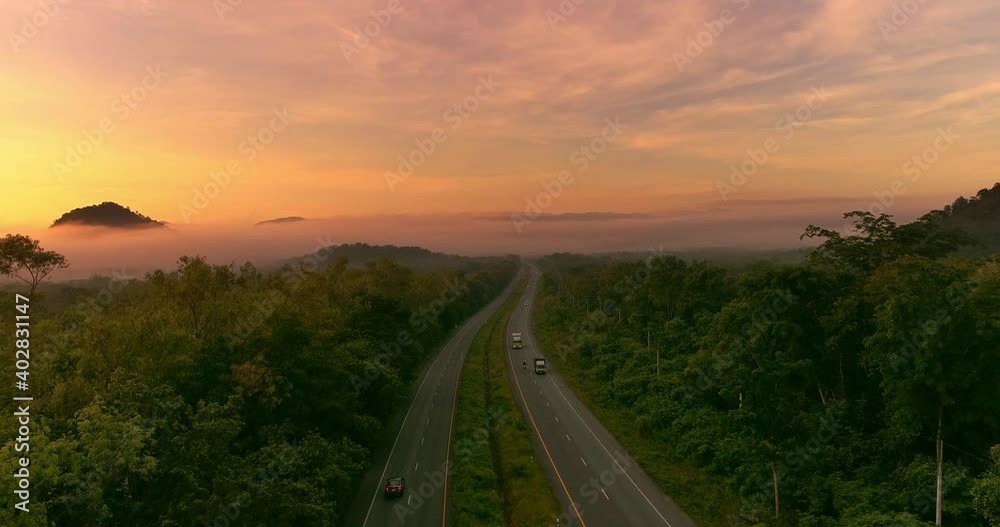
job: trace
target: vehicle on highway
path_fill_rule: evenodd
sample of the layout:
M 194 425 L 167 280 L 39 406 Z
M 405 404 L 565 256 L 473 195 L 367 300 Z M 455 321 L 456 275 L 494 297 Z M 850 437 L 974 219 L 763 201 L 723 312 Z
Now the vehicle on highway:
M 536 357 L 534 360 L 534 372 L 537 374 L 546 374 L 546 359 L 541 357 Z
M 522 349 L 522 337 L 521 333 L 512 333 L 512 349 Z
M 396 497 L 401 496 L 404 494 L 406 486 L 406 482 L 405 478 L 400 477 L 388 478 L 384 491 L 386 497 Z

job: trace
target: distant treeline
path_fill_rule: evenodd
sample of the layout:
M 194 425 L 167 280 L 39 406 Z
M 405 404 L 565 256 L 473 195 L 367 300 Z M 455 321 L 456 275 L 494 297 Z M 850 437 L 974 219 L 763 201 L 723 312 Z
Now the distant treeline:
M 385 421 L 409 397 L 410 385 L 427 359 L 458 323 L 494 298 L 512 280 L 519 262 L 499 259 L 477 271 L 417 271 L 386 260 L 352 269 L 343 258 L 317 272 L 289 266 L 279 272 L 262 273 L 249 263 L 241 267 L 208 265 L 203 259 L 184 257 L 173 272 L 156 271 L 139 280 L 92 281 L 107 286 L 87 294 L 74 290 L 75 303 L 58 310 L 41 310 L 32 327 L 32 497 L 30 514 L 15 514 L 9 491 L 0 500 L 0 526 L 115 526 L 290 525 L 333 526 L 354 493 L 373 447 L 386 437 Z M 15 426 L 0 426 L 0 466 L 9 479 L 16 467 Z M 0 376 L 14 383 L 12 339 L 0 340 Z M 12 300 L 0 317 L 0 323 L 13 329 Z
M 733 525 L 825 527 L 908 527 L 933 525 L 936 506 L 936 478 L 939 467 L 943 476 L 943 524 L 967 527 L 1000 526 L 1000 274 L 1000 257 L 965 259 L 953 255 L 970 241 L 962 233 L 946 229 L 935 215 L 899 227 L 887 217 L 852 212 L 855 232 L 848 236 L 811 226 L 805 233 L 824 242 L 800 265 L 763 264 L 741 272 L 654 255 L 640 262 L 588 262 L 584 256 L 555 255 L 539 262 L 544 271 L 537 324 L 557 364 L 605 411 L 624 416 L 643 440 L 656 442 L 663 453 L 709 475 L 739 498 L 736 503 L 717 503 L 715 518 L 694 518 L 706 527 Z M 939 437 L 943 450 L 940 464 L 936 455 Z M 699 489 L 680 489 L 689 496 Z
M 493 267 L 505 257 L 471 257 L 434 252 L 424 248 L 412 246 L 372 245 L 364 243 L 350 243 L 325 247 L 312 255 L 293 260 L 292 263 L 320 256 L 325 260 L 335 261 L 340 258 L 347 258 L 349 267 L 362 267 L 369 262 L 390 259 L 400 265 L 419 270 L 437 270 L 441 269 L 475 271 Z

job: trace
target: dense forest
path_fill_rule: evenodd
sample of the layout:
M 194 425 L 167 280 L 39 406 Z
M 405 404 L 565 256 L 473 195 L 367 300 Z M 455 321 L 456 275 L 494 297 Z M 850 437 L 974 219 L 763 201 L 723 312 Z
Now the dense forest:
M 979 256 L 1000 252 L 1000 181 L 992 187 L 979 190 L 975 195 L 968 198 L 960 197 L 942 210 L 943 224 L 950 227 L 959 228 L 969 233 L 979 243 L 962 251 L 963 254 Z
M 907 225 L 896 225 L 889 216 L 857 212 L 845 215 L 856 227 L 850 235 L 810 226 L 803 235 L 823 242 L 801 265 L 762 264 L 740 271 L 652 254 L 643 261 L 614 262 L 561 253 L 540 260 L 544 276 L 535 321 L 554 361 L 602 411 L 622 415 L 639 436 L 707 475 L 737 497 L 738 504 L 717 504 L 730 513 L 720 524 L 819 527 L 910 527 L 934 525 L 938 473 L 943 481 L 943 526 L 1000 527 L 1000 257 L 969 259 L 954 255 L 972 241 L 931 214 Z
M 328 266 L 287 266 L 278 272 L 263 273 L 249 263 L 240 267 L 211 265 L 200 258 L 183 257 L 173 272 L 156 271 L 136 280 L 94 280 L 104 287 L 58 309 L 45 308 L 44 288 L 32 302 L 32 449 L 44 454 L 33 456 L 31 515 L 15 514 L 10 492 L 3 497 L 0 525 L 61 526 L 189 526 L 238 524 L 250 526 L 332 526 L 355 491 L 372 447 L 383 443 L 387 419 L 409 396 L 410 386 L 428 357 L 460 322 L 494 298 L 512 279 L 519 263 L 513 259 L 495 259 L 477 271 L 417 271 L 383 259 L 355 269 L 343 258 Z M 0 466 L 7 475 L 15 472 L 14 426 L 0 427 Z M 0 362 L 0 377 L 14 379 L 13 360 Z M 10 340 L 0 342 L 0 354 L 13 358 Z M 4 310 L 2 323 L 13 328 L 12 310 Z

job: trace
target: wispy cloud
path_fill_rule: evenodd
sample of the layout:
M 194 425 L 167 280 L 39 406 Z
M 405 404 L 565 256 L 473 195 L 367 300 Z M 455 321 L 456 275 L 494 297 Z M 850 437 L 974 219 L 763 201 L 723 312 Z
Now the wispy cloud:
M 567 165 L 566 152 L 597 133 L 605 117 L 618 115 L 632 127 L 549 212 L 554 214 L 590 210 L 654 210 L 685 205 L 675 195 L 709 190 L 815 86 L 830 90 L 830 101 L 743 191 L 749 197 L 871 192 L 896 176 L 891 172 L 943 122 L 964 124 L 966 149 L 934 169 L 949 173 L 947 180 L 927 177 L 921 190 L 947 196 L 982 187 L 990 176 L 980 169 L 1000 162 L 996 148 L 977 148 L 1000 139 L 997 116 L 1000 4 L 971 0 L 930 0 L 887 40 L 877 22 L 892 16 L 895 0 L 746 1 L 746 10 L 734 0 L 588 1 L 554 29 L 544 15 L 557 1 L 400 0 L 401 10 L 347 63 L 340 46 L 364 33 L 374 11 L 386 9 L 387 0 L 298 0 L 242 3 L 220 20 L 210 2 L 145 2 L 130 0 L 73 0 L 24 47 L 6 54 L 0 81 L 0 112 L 9 117 L 0 144 L 0 177 L 9 191 L 0 203 L 0 223 L 46 222 L 66 209 L 91 201 L 122 199 L 157 217 L 179 221 L 176 209 L 276 107 L 289 106 L 297 123 L 262 159 L 233 179 L 232 187 L 197 221 L 216 222 L 240 218 L 262 193 L 274 198 L 260 213 L 281 216 L 290 201 L 310 217 L 333 210 L 350 213 L 516 210 L 526 192 Z M 64 185 L 51 180 L 51 162 L 65 155 L 65 145 L 93 123 L 148 64 L 161 64 L 172 76 Z M 493 74 L 505 87 L 449 138 L 449 143 L 400 192 L 386 192 L 383 175 L 398 164 L 397 156 L 441 122 L 443 111 L 466 95 L 479 76 Z M 737 15 L 690 66 L 679 72 L 670 54 L 681 52 L 726 8 Z M 38 7 L 34 0 L 13 0 L 0 15 L 0 29 L 16 33 Z M 42 207 L 23 205 L 44 190 L 48 198 Z

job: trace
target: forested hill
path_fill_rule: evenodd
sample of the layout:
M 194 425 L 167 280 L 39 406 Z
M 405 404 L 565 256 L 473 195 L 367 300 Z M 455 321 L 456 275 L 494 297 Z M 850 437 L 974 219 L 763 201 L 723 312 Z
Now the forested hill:
M 402 407 L 423 364 L 458 324 L 497 296 L 512 279 L 519 265 L 516 259 L 497 260 L 480 271 L 418 271 L 383 259 L 357 270 L 340 261 L 320 271 L 291 267 L 265 274 L 249 263 L 239 267 L 210 265 L 202 259 L 184 257 L 175 270 L 153 272 L 143 279 L 110 281 L 100 291 L 80 298 L 72 307 L 54 312 L 36 311 L 37 298 L 31 305 L 31 421 L 31 513 L 20 513 L 13 507 L 14 493 L 0 497 L 0 526 L 79 527 L 236 525 L 257 526 L 341 526 L 340 513 L 353 496 L 373 449 L 393 436 L 384 428 L 391 415 Z M 15 451 L 17 426 L 0 426 L 0 470 L 13 475 L 21 453 Z M 0 361 L 0 378 L 15 379 L 14 360 Z M 14 338 L 0 339 L 0 355 L 14 357 Z M 0 324 L 13 328 L 15 309 L 0 310 Z
M 811 226 L 804 233 L 823 242 L 802 265 L 764 264 L 739 272 L 706 263 L 657 256 L 629 263 L 562 255 L 541 260 L 543 275 L 535 323 L 547 355 L 599 415 L 611 416 L 612 431 L 701 527 L 933 527 L 937 472 L 943 475 L 943 526 L 1000 527 L 1000 367 L 1000 256 L 973 259 L 954 256 L 968 238 L 943 228 L 933 215 L 904 226 L 868 213 L 850 213 L 856 230 L 848 235 Z M 993 199 L 989 193 L 952 217 L 969 218 Z M 938 437 L 944 454 L 940 464 L 936 456 Z
M 976 195 L 969 198 L 961 197 L 943 209 L 944 223 L 949 226 L 962 229 L 983 245 L 969 251 L 976 254 L 989 254 L 1000 251 L 1000 181 L 991 188 L 981 189 Z
M 291 263 L 314 259 L 331 263 L 346 257 L 349 267 L 362 267 L 368 263 L 388 259 L 406 267 L 422 270 L 462 269 L 473 270 L 481 268 L 485 265 L 493 265 L 505 258 L 489 257 L 477 258 L 434 252 L 424 248 L 411 246 L 379 245 L 371 245 L 363 243 L 352 243 L 326 247 L 310 255 L 290 260 Z
M 152 219 L 129 208 L 113 202 L 104 202 L 98 205 L 92 205 L 71 210 L 54 221 L 51 227 L 56 227 L 72 225 L 93 226 L 120 228 L 155 227 L 165 227 L 164 223 Z

